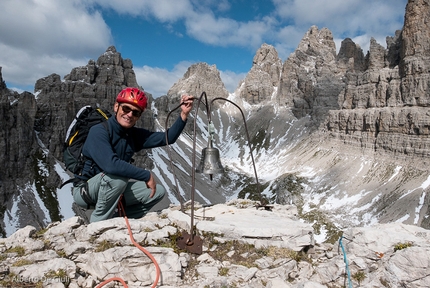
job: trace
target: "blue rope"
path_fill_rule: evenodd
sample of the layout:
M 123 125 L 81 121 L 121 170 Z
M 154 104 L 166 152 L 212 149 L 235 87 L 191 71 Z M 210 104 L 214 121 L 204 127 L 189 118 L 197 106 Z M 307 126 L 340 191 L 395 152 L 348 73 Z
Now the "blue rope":
M 348 279 L 349 288 L 352 288 L 352 286 L 350 272 L 348 264 L 348 262 L 345 251 L 344 247 L 342 243 L 342 241 L 343 235 L 341 235 L 339 240 L 339 244 L 341 247 L 344 258 L 344 263 L 345 261 L 346 268 Z

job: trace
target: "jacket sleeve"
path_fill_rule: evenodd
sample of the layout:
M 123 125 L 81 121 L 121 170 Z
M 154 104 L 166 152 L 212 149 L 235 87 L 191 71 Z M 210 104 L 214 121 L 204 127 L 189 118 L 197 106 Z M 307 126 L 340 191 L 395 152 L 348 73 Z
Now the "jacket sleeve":
M 120 159 L 113 149 L 110 143 L 110 139 L 108 131 L 101 125 L 96 125 L 91 128 L 83 148 L 83 154 L 93 160 L 100 169 L 106 173 L 147 182 L 150 178 L 150 172 L 144 169 L 138 167 Z
M 168 138 L 168 143 L 166 141 L 166 132 L 150 132 L 147 137 L 137 137 L 138 141 L 136 148 L 136 152 L 142 149 L 146 149 L 158 147 L 166 146 L 167 144 L 172 144 L 176 142 L 183 130 L 187 122 L 182 120 L 183 119 L 179 116 L 173 125 L 167 130 Z M 147 130 L 144 131 L 148 132 Z

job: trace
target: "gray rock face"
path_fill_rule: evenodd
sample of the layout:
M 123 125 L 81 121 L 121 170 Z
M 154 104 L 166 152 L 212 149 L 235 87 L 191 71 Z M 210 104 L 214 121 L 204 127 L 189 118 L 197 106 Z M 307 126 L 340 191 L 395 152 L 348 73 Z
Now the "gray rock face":
M 2 67 L 0 67 L 0 90 L 2 93 L 2 94 L 6 92 L 7 92 L 7 87 L 5 82 L 2 77 Z
M 91 60 L 88 62 L 87 66 L 74 68 L 72 69 L 71 73 L 65 76 L 63 80 L 74 82 L 81 81 L 90 84 L 97 84 L 100 86 L 121 86 L 125 85 L 129 87 L 138 87 L 133 69 L 132 63 L 130 59 L 123 59 L 114 46 L 112 46 L 107 49 L 105 53 L 100 56 L 97 61 Z M 117 93 L 113 93 L 112 95 L 106 95 L 109 96 L 115 97 Z M 39 87 L 35 87 L 36 92 Z
M 33 130 L 34 120 L 37 108 L 34 96 L 30 93 L 26 92 L 19 94 L 6 88 L 5 82 L 3 80 L 0 67 L 0 147 L 1 154 L 0 159 L 0 218 L 5 217 L 6 210 L 12 207 L 6 205 L 7 201 L 12 198 L 16 191 L 17 187 L 24 188 L 21 184 L 36 178 L 37 154 L 42 152 L 38 149 L 38 145 Z M 36 225 L 37 221 L 30 221 L 37 217 L 30 217 L 29 221 L 32 225 Z M 0 227 L 0 235 L 4 234 L 2 227 Z
M 429 41 L 430 31 L 429 17 L 430 13 L 429 1 L 424 0 L 418 1 L 409 1 L 406 8 L 406 13 L 404 26 L 402 32 L 401 61 L 399 66 L 402 79 L 402 98 L 405 105 L 412 106 L 422 106 L 427 107 L 430 105 L 429 80 L 430 40 Z
M 378 151 L 391 152 L 400 157 L 407 156 L 427 157 L 430 155 L 427 125 L 429 121 L 428 109 L 420 107 L 428 107 L 430 99 L 428 87 L 429 76 L 428 65 L 429 41 L 427 37 L 430 32 L 429 24 L 423 21 L 428 18 L 430 11 L 427 1 L 409 1 L 406 8 L 405 23 L 402 31 L 396 33 L 395 37 L 387 39 L 387 49 L 385 49 L 372 38 L 370 45 L 370 50 L 367 56 L 367 70 L 361 73 L 346 73 L 346 85 L 339 96 L 339 101 L 343 110 L 331 111 L 330 115 L 324 123 L 324 127 L 337 139 L 351 139 L 351 135 L 361 134 L 361 146 L 370 148 Z M 359 143 L 358 138 L 353 136 L 354 140 L 348 142 L 354 145 Z M 408 110 L 405 106 L 412 107 Z
M 282 63 L 275 48 L 272 46 L 264 43 L 258 50 L 253 60 L 253 64 L 251 69 L 242 83 L 239 88 L 239 93 L 240 97 L 245 99 L 249 103 L 256 104 L 270 100 L 273 93 L 278 85 L 282 68 Z
M 428 148 L 428 122 L 427 110 L 419 107 L 429 107 L 430 95 L 428 86 L 429 80 L 429 42 L 430 28 L 427 20 L 430 13 L 430 9 L 427 1 L 409 1 L 406 8 L 405 23 L 402 31 L 397 31 L 394 37 L 387 37 L 387 49 L 371 38 L 369 53 L 364 57 L 362 50 L 350 38 L 344 39 L 337 56 L 331 32 L 325 28 L 319 30 L 314 26 L 306 33 L 296 50 L 283 64 L 277 97 L 279 103 L 291 108 L 296 117 L 300 118 L 311 115 L 315 126 L 331 135 L 333 140 L 388 153 L 401 157 L 406 156 L 426 157 L 430 155 Z M 405 106 L 417 109 L 404 110 Z M 271 94 L 266 92 L 265 98 Z M 409 119 L 405 125 L 405 117 Z
M 33 166 L 31 157 L 37 149 L 37 143 L 33 133 L 32 127 L 34 122 L 34 117 L 36 113 L 36 101 L 31 93 L 25 92 L 20 95 L 16 93 L 7 93 L 1 94 L 0 103 L 2 107 L 0 114 L 0 119 L 2 119 L 2 124 L 0 130 L 0 148 L 3 153 L 4 157 L 1 162 L 2 168 L 0 174 L 2 174 L 1 178 L 4 179 L 12 175 L 18 176 L 15 178 L 27 178 L 27 174 L 33 174 L 31 168 Z M 8 198 L 7 195 L 0 195 L 0 199 L 3 197 Z M 22 147 L 27 147 L 27 149 L 22 149 Z
M 338 97 L 345 84 L 341 79 L 341 75 L 336 60 L 336 50 L 332 34 L 326 27 L 320 30 L 315 26 L 312 26 L 302 39 L 297 48 L 284 63 L 278 90 L 277 97 L 279 104 L 291 107 L 295 116 L 300 118 L 310 114 L 317 122 L 321 121 L 329 109 L 339 109 Z
M 394 109 L 389 107 L 374 109 L 357 109 L 337 111 L 330 111 L 329 116 L 326 121 L 326 126 L 331 136 L 349 145 L 389 153 L 393 156 L 401 158 L 420 158 L 424 160 L 428 157 L 430 150 L 429 128 L 430 122 L 430 114 L 427 108 L 419 107 L 406 107 Z M 425 160 L 422 167 L 425 167 Z
M 364 71 L 366 68 L 366 64 L 362 49 L 349 38 L 342 41 L 340 49 L 338 54 L 336 57 L 337 62 L 340 69 L 345 72 L 348 71 Z

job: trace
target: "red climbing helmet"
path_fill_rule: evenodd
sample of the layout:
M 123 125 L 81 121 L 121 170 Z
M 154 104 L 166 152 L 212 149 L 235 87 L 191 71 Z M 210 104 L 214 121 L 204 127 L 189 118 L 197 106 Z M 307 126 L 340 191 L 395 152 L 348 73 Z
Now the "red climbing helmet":
M 130 87 L 123 89 L 118 95 L 116 99 L 117 103 L 128 103 L 133 105 L 139 107 L 142 111 L 146 109 L 147 105 L 147 98 L 144 92 L 138 89 L 139 88 L 133 88 Z

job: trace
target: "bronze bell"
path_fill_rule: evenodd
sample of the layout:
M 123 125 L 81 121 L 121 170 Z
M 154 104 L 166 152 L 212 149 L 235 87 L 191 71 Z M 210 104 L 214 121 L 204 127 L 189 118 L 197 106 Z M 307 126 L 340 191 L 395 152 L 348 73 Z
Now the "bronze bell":
M 211 139 L 209 139 L 208 144 L 208 146 L 202 150 L 201 159 L 201 160 L 197 168 L 196 167 L 196 172 L 199 173 L 209 174 L 212 181 L 212 175 L 218 173 L 222 173 L 224 170 L 221 163 L 220 158 L 219 150 L 217 148 L 213 148 Z

